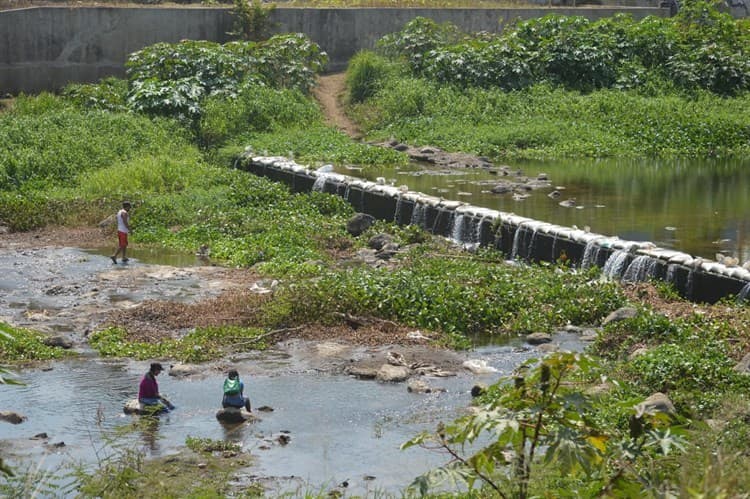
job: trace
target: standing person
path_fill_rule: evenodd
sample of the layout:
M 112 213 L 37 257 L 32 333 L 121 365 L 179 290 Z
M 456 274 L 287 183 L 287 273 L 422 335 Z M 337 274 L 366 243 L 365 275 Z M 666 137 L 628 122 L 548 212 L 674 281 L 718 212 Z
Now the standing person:
M 240 379 L 237 370 L 230 370 L 227 377 L 224 381 L 223 388 L 222 408 L 232 407 L 239 408 L 243 407 L 249 412 L 251 412 L 251 406 L 249 398 L 244 396 L 244 384 Z
M 163 368 L 161 364 L 157 363 L 151 363 L 149 371 L 144 375 L 140 383 L 139 388 L 138 401 L 145 406 L 162 406 L 166 410 L 171 410 L 176 407 L 165 398 L 160 395 L 156 376 L 162 372 Z
M 113 255 L 110 257 L 113 263 L 116 264 L 118 254 L 122 253 L 122 263 L 128 262 L 128 258 L 126 256 L 126 251 L 128 244 L 128 235 L 130 231 L 129 218 L 129 212 L 131 208 L 131 203 L 125 200 L 122 204 L 122 209 L 119 210 L 116 216 L 117 222 L 118 247 Z

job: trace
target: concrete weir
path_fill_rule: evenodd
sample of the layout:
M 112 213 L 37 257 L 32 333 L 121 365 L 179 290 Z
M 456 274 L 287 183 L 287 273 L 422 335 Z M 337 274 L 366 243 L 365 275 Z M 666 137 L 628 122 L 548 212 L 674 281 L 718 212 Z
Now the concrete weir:
M 631 282 L 655 279 L 670 282 L 684 297 L 697 302 L 714 303 L 722 298 L 734 295 L 744 300 L 750 293 L 750 271 L 738 266 L 729 266 L 673 250 L 661 248 L 649 242 L 634 242 L 534 220 L 507 213 L 409 191 L 405 188 L 366 181 L 320 169 L 314 170 L 283 157 L 258 157 L 249 152 L 236 161 L 237 168 L 287 184 L 295 192 L 319 191 L 344 197 L 357 211 L 402 225 L 414 224 L 436 234 L 466 245 L 492 246 L 512 258 L 535 262 L 564 260 L 578 268 L 600 267 L 608 278 Z

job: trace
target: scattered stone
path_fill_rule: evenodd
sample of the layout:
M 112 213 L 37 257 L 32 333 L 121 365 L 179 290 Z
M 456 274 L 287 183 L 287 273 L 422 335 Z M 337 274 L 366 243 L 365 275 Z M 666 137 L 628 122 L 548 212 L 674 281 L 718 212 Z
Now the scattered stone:
M 432 391 L 431 387 L 426 383 L 424 381 L 416 379 L 411 379 L 413 380 L 409 380 L 407 387 L 408 392 L 413 393 L 431 393 Z
M 381 249 L 376 252 L 375 257 L 382 260 L 386 260 L 391 258 L 397 254 L 400 247 L 397 243 L 391 242 L 385 244 Z
M 539 172 L 537 176 L 537 180 L 544 181 L 545 181 L 549 180 L 548 175 L 548 174 Z
M 636 417 L 640 418 L 645 414 L 650 414 L 660 412 L 672 416 L 676 415 L 676 410 L 672 402 L 664 393 L 656 392 L 639 404 L 635 405 L 636 413 Z
M 388 364 L 383 364 L 377 372 L 376 379 L 382 382 L 402 382 L 408 380 L 411 371 L 405 366 L 396 366 Z
M 216 417 L 219 422 L 227 424 L 239 424 L 254 418 L 252 414 L 248 412 L 243 408 L 229 407 L 217 410 Z
M 470 392 L 472 397 L 477 397 L 485 393 L 487 389 L 487 386 L 483 384 L 476 384 L 471 388 L 471 392 Z
M 373 249 L 377 251 L 381 250 L 382 248 L 393 241 L 393 237 L 389 234 L 384 233 L 380 233 L 372 237 L 368 242 L 368 246 Z
M 146 406 L 142 404 L 136 399 L 131 399 L 124 405 L 123 410 L 124 414 L 135 415 L 153 415 L 168 411 L 166 407 L 162 405 L 154 406 Z
M 402 354 L 392 351 L 386 352 L 386 360 L 390 365 L 397 366 L 406 366 L 406 362 Z
M 563 331 L 570 333 L 581 334 L 585 331 L 582 327 L 571 325 L 566 325 L 563 329 Z
M 552 341 L 552 336 L 547 333 L 537 332 L 536 333 L 532 333 L 526 336 L 525 341 L 532 345 L 540 345 L 544 343 L 548 343 Z
M 27 417 L 19 413 L 12 411 L 0 411 L 0 420 L 13 424 L 18 424 L 22 423 L 27 420 Z
M 580 340 L 586 342 L 591 342 L 595 341 L 598 337 L 598 331 L 594 329 L 585 329 L 580 337 Z
M 54 448 L 62 448 L 66 446 L 65 442 L 64 441 L 60 441 L 52 444 L 50 446 Z
M 203 462 L 199 463 L 198 462 L 197 467 L 200 469 L 205 469 L 207 466 L 207 464 Z
M 634 318 L 637 316 L 638 312 L 636 308 L 630 307 L 623 307 L 619 309 L 614 311 L 607 316 L 602 322 L 602 326 L 609 324 L 609 323 Z
M 491 366 L 489 366 L 485 360 L 477 359 L 471 359 L 463 362 L 462 366 L 470 371 L 475 374 L 484 374 L 497 372 L 497 369 Z
M 363 480 L 367 481 L 371 481 L 376 479 L 376 477 L 374 476 L 368 475 L 364 475 L 363 478 Z
M 421 331 L 413 331 L 408 333 L 407 332 L 406 338 L 411 340 L 422 341 L 429 341 L 430 338 L 422 334 Z
M 555 352 L 559 350 L 559 345 L 552 343 L 546 343 L 544 344 L 540 344 L 536 347 L 538 351 L 542 352 L 543 353 L 550 353 Z
M 346 373 L 360 379 L 374 379 L 377 377 L 378 371 L 376 368 L 363 366 L 348 366 L 345 370 Z
M 409 149 L 409 146 L 405 144 L 398 144 L 392 147 L 394 149 L 401 152 L 405 151 Z
M 265 405 L 264 406 L 258 407 L 256 410 L 260 412 L 273 412 L 274 410 L 272 407 Z
M 648 352 L 648 348 L 644 347 L 639 347 L 629 354 L 628 359 L 632 360 Z
M 290 442 L 291 438 L 290 436 L 285 434 L 282 434 L 278 436 L 276 440 L 280 445 L 284 446 L 288 444 Z
M 183 378 L 197 374 L 201 371 L 200 367 L 192 364 L 172 364 L 169 368 L 169 375 L 178 378 Z
M 568 208 L 576 207 L 576 201 L 573 199 L 567 199 L 569 200 L 560 201 L 562 202 L 558 203 L 560 206 Z
M 66 349 L 69 349 L 73 347 L 73 342 L 68 338 L 62 335 L 56 335 L 45 337 L 42 341 L 42 343 L 48 346 Z
M 32 439 L 37 440 L 43 440 L 48 439 L 48 434 L 45 432 L 41 432 L 43 433 L 39 433 L 33 436 Z
M 547 196 L 553 199 L 559 198 L 561 196 L 561 192 L 557 190 L 554 190 L 547 194 Z
M 367 230 L 375 223 L 375 219 L 373 216 L 363 213 L 357 213 L 347 221 L 346 229 L 348 233 L 355 237 L 357 237 Z
M 733 368 L 736 372 L 747 375 L 750 375 L 750 353 L 747 353 Z

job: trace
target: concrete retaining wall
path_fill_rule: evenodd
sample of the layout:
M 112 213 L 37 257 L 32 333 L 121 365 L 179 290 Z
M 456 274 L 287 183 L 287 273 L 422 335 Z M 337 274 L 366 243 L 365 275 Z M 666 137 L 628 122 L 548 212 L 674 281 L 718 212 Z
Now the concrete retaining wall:
M 249 154 L 237 161 L 238 167 L 250 172 L 288 185 L 295 192 L 319 191 L 342 196 L 358 211 L 403 225 L 415 224 L 435 234 L 453 239 L 458 243 L 493 246 L 511 258 L 537 262 L 555 262 L 563 259 L 575 267 L 584 268 L 598 265 L 609 278 L 631 281 L 656 279 L 668 281 L 686 298 L 699 302 L 713 303 L 724 297 L 735 295 L 744 298 L 750 291 L 750 271 L 738 266 L 731 267 L 676 251 L 656 247 L 653 243 L 629 241 L 542 222 L 457 201 L 450 201 L 388 185 L 383 185 L 342 175 L 311 170 L 288 159 L 277 157 L 254 157 Z
M 124 64 L 129 53 L 158 42 L 175 42 L 186 39 L 226 42 L 232 21 L 228 8 L 84 7 L 39 7 L 0 12 L 0 94 L 35 93 L 45 90 L 58 90 L 70 82 L 95 82 L 104 76 L 124 76 Z M 630 13 L 637 19 L 650 15 L 667 15 L 669 10 L 656 8 L 582 7 L 576 8 L 480 9 L 326 9 L 278 8 L 272 13 L 272 22 L 277 23 L 276 32 L 303 32 L 330 54 L 329 69 L 333 71 L 343 69 L 350 57 L 360 50 L 373 47 L 375 42 L 384 35 L 399 30 L 407 22 L 418 16 L 428 17 L 440 22 L 450 22 L 469 32 L 478 31 L 500 32 L 504 23 L 517 18 L 525 19 L 539 17 L 553 12 L 596 19 L 612 16 L 616 13 Z

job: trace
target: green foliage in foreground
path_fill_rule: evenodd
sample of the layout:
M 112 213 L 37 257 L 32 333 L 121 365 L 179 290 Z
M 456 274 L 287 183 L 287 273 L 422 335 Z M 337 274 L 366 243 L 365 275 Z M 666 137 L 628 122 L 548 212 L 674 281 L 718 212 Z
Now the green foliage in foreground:
M 684 451 L 684 440 L 674 434 L 670 417 L 664 413 L 640 414 L 631 406 L 631 429 L 629 433 L 612 427 L 600 427 L 592 416 L 596 402 L 569 382 L 594 368 L 593 359 L 577 354 L 556 352 L 539 361 L 533 360 L 520 367 L 512 376 L 493 385 L 476 411 L 447 425 L 441 423 L 434 434 L 424 433 L 407 442 L 403 447 L 418 445 L 444 451 L 452 458 L 449 464 L 431 471 L 416 480 L 412 486 L 424 494 L 432 487 L 454 482 L 463 483 L 471 490 L 477 488 L 489 496 L 524 498 L 551 491 L 548 487 L 552 477 L 563 477 L 553 495 L 564 492 L 565 497 L 598 497 L 605 495 L 628 497 L 655 495 L 674 489 L 674 483 L 669 477 L 653 471 L 657 467 L 674 469 L 674 455 Z
M 220 327 L 197 328 L 193 331 L 178 339 L 163 340 L 157 343 L 133 342 L 127 340 L 127 331 L 118 327 L 111 327 L 98 331 L 91 335 L 88 343 L 103 356 L 127 357 L 142 360 L 156 358 L 169 358 L 184 362 L 202 362 L 217 359 L 224 355 L 229 348 L 239 343 L 243 344 L 246 348 L 263 349 L 267 347 L 262 337 L 262 330 L 255 328 L 248 328 L 232 326 Z
M 349 313 L 355 315 L 373 315 L 412 326 L 451 334 L 456 340 L 478 334 L 527 333 L 552 330 L 567 324 L 594 324 L 625 301 L 616 284 L 599 281 L 595 273 L 551 272 L 549 268 L 507 265 L 495 253 L 488 253 L 485 258 L 453 258 L 449 255 L 433 256 L 417 252 L 396 270 L 381 270 L 365 268 L 322 273 L 318 279 L 297 283 L 286 290 L 277 303 L 278 310 L 273 311 L 268 306 L 269 314 L 283 312 L 281 321 L 299 323 L 336 321 L 336 313 Z
M 692 417 L 709 418 L 725 397 L 749 392 L 750 388 L 750 378 L 733 370 L 737 360 L 743 353 L 742 347 L 733 346 L 737 338 L 743 337 L 750 315 L 746 307 L 731 305 L 732 321 L 712 319 L 696 314 L 685 318 L 674 319 L 647 309 L 642 309 L 635 318 L 612 323 L 607 326 L 592 347 L 594 352 L 611 361 L 613 369 L 619 378 L 628 382 L 642 395 L 658 392 L 667 393 L 681 412 Z M 642 353 L 629 360 L 629 355 L 639 347 Z
M 381 82 L 376 96 L 352 109 L 370 138 L 383 141 L 390 137 L 416 144 L 433 144 L 448 150 L 465 151 L 497 158 L 693 156 L 702 157 L 742 156 L 750 153 L 750 130 L 744 117 L 750 113 L 750 94 L 730 99 L 703 93 L 690 98 L 677 95 L 647 96 L 633 91 L 601 90 L 586 95 L 546 85 L 538 85 L 514 92 L 445 86 L 423 79 L 392 76 Z
M 58 359 L 70 354 L 61 348 L 48 346 L 43 343 L 44 335 L 29 329 L 14 327 L 6 323 L 0 322 L 0 361 L 5 363 L 10 362 L 16 362 L 42 360 Z

